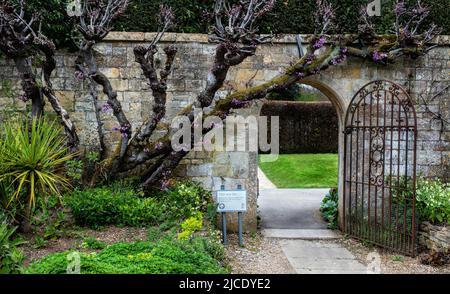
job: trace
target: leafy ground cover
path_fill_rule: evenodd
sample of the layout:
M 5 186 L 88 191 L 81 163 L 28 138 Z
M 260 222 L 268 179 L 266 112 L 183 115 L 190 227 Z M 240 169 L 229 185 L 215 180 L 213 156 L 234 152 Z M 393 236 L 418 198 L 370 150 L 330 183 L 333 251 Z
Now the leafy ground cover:
M 173 234 L 168 234 L 160 239 L 154 240 L 150 238 L 145 241 L 127 242 L 119 242 L 111 245 L 100 251 L 82 252 L 71 250 L 50 254 L 43 258 L 34 262 L 25 269 L 25 273 L 42 274 L 63 274 L 67 272 L 68 265 L 74 253 L 79 255 L 80 261 L 80 273 L 85 274 L 180 274 L 182 273 L 197 274 L 228 273 L 227 269 L 223 267 L 220 261 L 223 259 L 223 248 L 219 241 L 213 241 L 208 237 L 197 236 L 189 240 L 180 241 L 175 239 Z

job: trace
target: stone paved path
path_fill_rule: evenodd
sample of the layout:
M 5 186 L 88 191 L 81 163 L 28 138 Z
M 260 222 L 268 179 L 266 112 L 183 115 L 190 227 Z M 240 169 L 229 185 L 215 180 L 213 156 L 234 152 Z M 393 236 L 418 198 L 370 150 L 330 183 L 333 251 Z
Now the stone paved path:
M 319 210 L 321 201 L 330 189 L 261 189 L 258 201 L 262 222 L 261 224 L 264 229 L 327 229 L 327 224 L 322 218 Z
M 298 274 L 366 274 L 367 270 L 366 266 L 359 262 L 351 252 L 337 243 L 318 241 L 294 240 L 281 240 L 281 246 L 283 251 L 292 266 Z
M 353 254 L 337 242 L 328 240 L 342 237 L 339 233 L 328 229 L 326 223 L 322 218 L 319 210 L 320 202 L 329 189 L 261 189 L 258 201 L 263 235 L 267 238 L 279 238 L 282 250 L 292 267 L 300 274 L 363 274 L 367 272 L 366 267 L 358 261 Z

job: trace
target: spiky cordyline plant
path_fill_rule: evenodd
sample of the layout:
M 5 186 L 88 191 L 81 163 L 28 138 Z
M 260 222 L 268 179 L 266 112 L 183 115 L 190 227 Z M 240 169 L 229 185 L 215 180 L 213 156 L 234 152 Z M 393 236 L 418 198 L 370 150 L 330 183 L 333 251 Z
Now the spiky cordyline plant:
M 24 231 L 29 230 L 29 220 L 37 198 L 50 194 L 57 195 L 61 195 L 62 190 L 67 188 L 71 185 L 63 173 L 64 164 L 75 155 L 72 153 L 68 153 L 65 142 L 65 139 L 59 126 L 45 118 L 33 118 L 31 123 L 18 120 L 5 123 L 3 129 L 0 133 L 0 182 L 10 187 L 13 192 L 9 200 L 8 206 L 15 202 L 27 202 L 24 218 L 23 227 Z

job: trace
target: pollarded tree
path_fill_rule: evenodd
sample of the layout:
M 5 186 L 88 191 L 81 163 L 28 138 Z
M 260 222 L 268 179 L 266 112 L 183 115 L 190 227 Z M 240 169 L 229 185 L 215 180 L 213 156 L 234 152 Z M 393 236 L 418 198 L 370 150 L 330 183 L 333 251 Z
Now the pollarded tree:
M 422 30 L 422 24 L 429 11 L 418 0 L 414 7 L 407 7 L 404 2 L 397 2 L 394 8 L 396 19 L 392 35 L 376 35 L 369 18 L 363 9 L 359 29 L 360 33 L 356 35 L 329 35 L 334 26 L 334 8 L 325 0 L 316 0 L 317 10 L 315 17 L 316 28 L 305 54 L 275 78 L 263 84 L 232 92 L 224 97 L 217 93 L 223 88 L 230 68 L 239 65 L 249 57 L 255 55 L 258 46 L 271 41 L 272 36 L 263 36 L 258 33 L 257 21 L 274 7 L 275 0 L 242 0 L 236 1 L 216 0 L 211 15 L 212 23 L 210 41 L 216 44 L 213 63 L 206 78 L 206 86 L 197 96 L 194 103 L 179 113 L 189 118 L 192 130 L 196 127 L 199 109 L 203 120 L 215 115 L 223 120 L 237 109 L 246 107 L 254 101 L 265 98 L 269 93 L 289 87 L 305 78 L 316 74 L 342 62 L 350 55 L 382 64 L 392 63 L 401 56 L 417 58 L 425 54 L 432 48 L 427 44 L 440 32 L 435 26 Z M 173 22 L 175 17 L 169 7 L 162 5 L 159 20 L 160 29 L 153 40 L 146 46 L 137 46 L 134 50 L 135 59 L 149 83 L 155 102 L 152 110 L 143 124 L 134 133 L 126 115 L 108 78 L 98 70 L 97 62 L 93 52 L 95 44 L 102 41 L 113 27 L 113 21 L 123 13 L 130 2 L 127 0 L 82 0 L 80 10 L 76 15 L 79 31 L 83 37 L 79 47 L 79 55 L 76 62 L 76 75 L 87 82 L 97 114 L 100 148 L 103 160 L 98 165 L 92 180 L 93 185 L 104 177 L 111 179 L 127 175 L 139 169 L 143 188 L 164 187 L 172 172 L 189 152 L 185 149 L 176 151 L 171 148 L 171 130 L 161 121 L 166 112 L 167 84 L 177 52 L 176 46 L 169 46 L 163 49 L 166 56 L 163 69 L 158 71 L 155 65 L 155 55 L 158 51 L 161 38 Z M 108 98 L 107 105 L 111 109 L 120 126 L 121 140 L 112 156 L 106 158 L 104 153 L 105 145 L 96 89 L 98 84 Z M 166 135 L 156 141 L 150 140 L 155 130 L 166 129 Z M 17 13 L 3 12 L 2 16 L 9 15 L 10 21 L 22 22 L 23 17 L 18 18 Z M 17 42 L 15 34 L 3 34 L 9 30 L 2 29 L 2 37 Z M 203 135 L 212 130 L 214 126 L 203 127 Z M 196 144 L 194 136 L 190 141 L 191 147 Z M 34 52 L 27 50 L 25 56 L 31 56 Z M 22 76 L 25 86 L 28 77 Z M 44 85 L 51 85 L 48 78 Z M 0 49 L 6 53 L 9 47 Z M 45 54 L 52 56 L 54 49 L 50 53 Z
M 31 115 L 37 117 L 43 114 L 46 97 L 63 125 L 67 135 L 68 145 L 71 149 L 76 149 L 79 143 L 75 127 L 72 122 L 67 111 L 62 106 L 53 89 L 50 76 L 57 66 L 54 58 L 55 50 L 55 46 L 53 42 L 41 33 L 40 26 L 41 18 L 39 14 L 35 13 L 30 16 L 26 17 L 25 12 L 25 0 L 18 0 L 16 4 L 12 1 L 8 0 L 0 0 L 0 49 L 3 54 L 14 61 L 21 78 L 22 84 L 23 94 L 18 98 L 24 102 L 31 101 Z M 41 55 L 45 58 L 41 66 L 41 77 L 38 76 L 33 68 L 33 58 L 37 55 Z M 33 28 L 39 27 L 37 31 Z

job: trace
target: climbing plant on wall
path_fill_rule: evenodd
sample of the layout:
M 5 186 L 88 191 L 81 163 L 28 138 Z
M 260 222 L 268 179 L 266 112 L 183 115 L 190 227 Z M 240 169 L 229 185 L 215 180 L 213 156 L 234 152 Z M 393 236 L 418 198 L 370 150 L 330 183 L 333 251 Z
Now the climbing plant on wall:
M 226 0 L 215 0 L 213 9 L 208 12 L 211 30 L 208 40 L 216 45 L 213 62 L 203 89 L 195 98 L 193 103 L 180 112 L 188 119 L 188 128 L 193 132 L 201 112 L 203 120 L 214 116 L 222 122 L 236 110 L 250 106 L 255 101 L 265 98 L 269 93 L 287 88 L 307 77 L 315 75 L 343 62 L 350 56 L 378 64 L 382 66 L 394 62 L 401 57 L 416 59 L 428 53 L 431 48 L 429 43 L 441 30 L 435 25 L 425 25 L 431 11 L 418 0 L 412 6 L 400 1 L 391 9 L 396 17 L 391 35 L 378 35 L 372 19 L 363 10 L 359 18 L 358 35 L 330 34 L 338 31 L 337 10 L 327 0 L 315 0 L 314 5 L 313 22 L 314 26 L 313 35 L 307 40 L 309 44 L 306 53 L 270 81 L 231 92 L 226 96 L 219 95 L 219 90 L 225 85 L 230 69 L 241 64 L 249 57 L 255 55 L 259 46 L 272 40 L 273 35 L 261 35 L 258 26 L 259 21 L 274 11 L 277 0 L 249 0 L 230 3 Z M 111 82 L 99 69 L 97 57 L 94 53 L 94 46 L 103 40 L 115 26 L 115 21 L 124 15 L 131 2 L 127 0 L 82 0 L 79 13 L 74 14 L 72 18 L 81 37 L 81 41 L 77 43 L 76 78 L 85 83 L 97 115 L 100 161 L 89 178 L 90 184 L 94 185 L 106 179 L 114 179 L 137 174 L 141 180 L 141 186 L 144 191 L 166 187 L 172 173 L 189 152 L 189 148 L 173 150 L 170 142 L 173 131 L 162 120 L 166 113 L 168 78 L 174 69 L 173 64 L 178 53 L 175 44 L 160 49 L 160 42 L 166 32 L 180 19 L 168 5 L 161 4 L 154 22 L 158 29 L 154 37 L 148 44 L 135 46 L 134 56 L 150 86 L 154 99 L 152 108 L 143 124 L 134 130 Z M 31 116 L 43 115 L 45 98 L 49 101 L 64 127 L 69 148 L 75 150 L 79 148 L 77 130 L 68 113 L 61 104 L 58 96 L 52 85 L 52 74 L 56 67 L 54 56 L 56 48 L 54 42 L 41 31 L 42 15 L 34 14 L 27 16 L 25 1 L 21 0 L 16 4 L 8 0 L 0 0 L 0 49 L 6 57 L 13 59 L 21 76 L 24 94 L 17 98 L 31 105 Z M 109 157 L 105 152 L 105 135 L 100 111 L 112 111 L 117 123 L 116 132 L 120 133 L 120 141 L 115 151 Z M 42 56 L 41 68 L 43 74 L 38 76 L 30 61 L 38 54 Z M 98 105 L 99 87 L 107 98 L 107 105 Z M 162 131 L 166 134 L 157 140 L 151 140 L 153 133 Z M 161 67 L 157 67 L 156 54 L 164 56 Z M 203 135 L 210 132 L 215 126 L 209 125 L 202 128 Z M 192 147 L 198 142 L 191 140 L 186 147 Z

